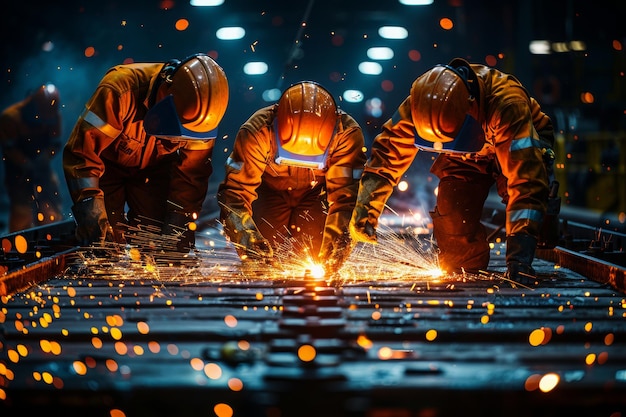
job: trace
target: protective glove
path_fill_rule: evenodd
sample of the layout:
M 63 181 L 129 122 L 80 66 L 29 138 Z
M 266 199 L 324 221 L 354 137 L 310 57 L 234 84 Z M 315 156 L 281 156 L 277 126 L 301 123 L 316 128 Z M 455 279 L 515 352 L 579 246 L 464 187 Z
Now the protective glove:
M 108 220 L 103 196 L 94 196 L 75 203 L 72 207 L 72 211 L 77 225 L 75 233 L 76 238 L 81 246 L 88 246 L 92 245 L 103 246 L 105 242 L 114 242 L 113 230 Z
M 514 282 L 524 284 L 534 284 L 536 280 L 536 275 L 535 271 L 532 267 L 535 251 L 537 244 L 537 239 L 531 235 L 525 234 L 507 235 L 506 242 L 506 261 L 507 269 L 506 278 Z
M 342 211 L 333 213 L 327 217 L 325 225 L 321 248 L 318 257 L 324 263 L 324 269 L 328 275 L 334 275 L 341 267 L 350 254 L 353 246 L 353 242 L 349 230 L 349 224 L 351 217 L 351 212 L 347 211 Z
M 173 245 L 167 245 L 165 249 L 183 253 L 187 253 L 195 248 L 195 232 L 190 225 L 194 220 L 191 214 L 181 212 L 179 211 L 171 210 L 167 212 L 162 228 L 161 233 L 168 237 L 173 237 Z
M 231 211 L 224 220 L 224 229 L 226 234 L 235 247 L 238 254 L 242 260 L 264 260 L 269 261 L 273 256 L 273 250 L 270 244 L 262 235 L 259 231 L 254 221 L 249 213 L 242 213 Z
M 365 173 L 361 178 L 356 202 L 349 225 L 349 231 L 352 239 L 357 242 L 377 243 L 376 229 L 378 225 L 378 219 L 384 208 L 385 204 L 393 191 L 393 187 L 389 181 L 384 178 L 372 173 Z

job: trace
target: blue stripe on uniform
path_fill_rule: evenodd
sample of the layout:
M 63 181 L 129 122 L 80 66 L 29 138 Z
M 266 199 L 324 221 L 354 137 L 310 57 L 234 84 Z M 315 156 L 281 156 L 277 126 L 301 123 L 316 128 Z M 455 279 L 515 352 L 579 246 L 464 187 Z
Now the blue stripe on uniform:
M 537 148 L 541 148 L 543 147 L 540 141 L 529 137 L 524 137 L 526 138 L 514 139 L 511 144 L 510 151 L 516 151 L 533 147 Z
M 536 210 L 530 209 L 523 209 L 521 210 L 515 210 L 508 213 L 509 222 L 511 223 L 523 220 L 529 220 L 537 222 L 541 222 L 543 217 L 541 212 Z
M 237 171 L 240 171 L 242 167 L 243 164 L 244 163 L 235 161 L 233 158 L 229 157 L 228 157 L 226 161 L 226 165 Z

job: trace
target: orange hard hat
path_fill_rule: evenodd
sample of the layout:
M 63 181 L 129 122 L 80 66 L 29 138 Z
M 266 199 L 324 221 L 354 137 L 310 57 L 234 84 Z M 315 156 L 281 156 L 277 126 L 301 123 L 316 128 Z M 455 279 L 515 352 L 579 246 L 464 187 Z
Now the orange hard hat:
M 480 126 L 477 126 L 476 118 L 472 114 L 479 93 L 478 80 L 469 63 L 464 60 L 457 58 L 447 65 L 437 65 L 416 79 L 411 88 L 411 114 L 418 137 L 427 142 L 426 146 L 438 151 L 445 147 L 461 151 L 476 151 L 482 147 L 482 138 Z M 469 130 L 476 137 L 472 138 L 467 136 Z M 459 149 L 459 141 L 463 145 L 466 149 Z
M 195 54 L 181 61 L 173 60 L 165 63 L 160 73 L 161 81 L 158 87 L 157 98 L 163 97 L 149 111 L 144 121 L 144 126 L 147 133 L 152 135 L 174 139 L 209 139 L 215 137 L 215 130 L 225 113 L 229 98 L 229 90 L 227 78 L 222 68 L 210 56 L 203 54 Z
M 317 156 L 325 154 L 336 129 L 338 110 L 334 99 L 328 91 L 316 82 L 308 81 L 303 81 L 294 84 L 284 91 L 278 102 L 276 121 L 277 138 L 280 147 L 292 154 L 303 156 Z

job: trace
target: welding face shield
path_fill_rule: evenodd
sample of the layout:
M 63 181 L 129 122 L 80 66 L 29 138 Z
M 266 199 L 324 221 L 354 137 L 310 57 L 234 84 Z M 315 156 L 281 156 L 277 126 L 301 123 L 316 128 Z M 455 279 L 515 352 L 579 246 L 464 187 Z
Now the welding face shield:
M 483 129 L 477 118 L 477 103 L 479 92 L 478 81 L 476 75 L 467 62 L 461 59 L 455 59 L 448 65 L 437 65 L 418 78 L 413 84 L 411 90 L 411 110 L 413 122 L 416 130 L 416 146 L 422 150 L 447 153 L 466 153 L 477 152 L 481 150 L 485 142 Z
M 289 87 L 282 95 L 278 102 L 274 126 L 277 148 L 277 154 L 276 163 L 286 165 L 317 169 L 321 169 L 325 167 L 330 143 L 335 134 L 338 118 L 338 110 L 332 95 L 317 83 L 308 81 L 297 83 Z
M 223 116 L 227 107 L 229 91 L 228 83 L 223 70 L 213 59 L 203 54 L 195 54 L 181 61 L 173 60 L 165 63 L 159 74 L 158 83 L 154 91 L 157 102 L 149 109 L 144 118 L 144 127 L 146 134 L 170 140 L 203 140 L 214 139 L 217 135 L 217 127 Z

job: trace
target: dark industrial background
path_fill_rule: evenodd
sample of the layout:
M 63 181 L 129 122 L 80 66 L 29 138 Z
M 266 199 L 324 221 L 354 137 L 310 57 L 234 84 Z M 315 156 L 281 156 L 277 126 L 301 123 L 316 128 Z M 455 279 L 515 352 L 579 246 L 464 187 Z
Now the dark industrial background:
M 3 3 L 0 7 L 0 107 L 7 107 L 43 81 L 57 84 L 61 92 L 65 138 L 107 68 L 125 62 L 164 61 L 198 52 L 210 53 L 225 68 L 230 84 L 230 103 L 215 146 L 213 175 L 193 257 L 134 252 L 129 247 L 103 259 L 89 250 L 72 246 L 75 223 L 70 219 L 6 235 L 6 203 L 0 180 L 0 231 L 3 247 L 0 281 L 0 416 L 51 415 L 103 417 L 174 416 L 259 417 L 353 417 L 560 416 L 626 417 L 626 262 L 622 243 L 626 240 L 626 72 L 624 19 L 626 2 L 602 0 L 436 0 L 429 6 L 403 6 L 396 0 L 274 0 L 228 0 L 216 8 L 191 7 L 187 1 L 71 1 Z M 482 216 L 493 249 L 489 269 L 478 274 L 433 275 L 429 230 L 414 226 L 402 213 L 432 208 L 435 183 L 428 170 L 432 156 L 422 151 L 406 176 L 408 191 L 395 192 L 390 204 L 397 212 L 383 214 L 378 245 L 358 245 L 342 269 L 340 278 L 316 280 L 281 258 L 283 270 L 245 268 L 211 216 L 216 211 L 215 192 L 239 125 L 257 108 L 267 105 L 262 92 L 305 79 L 316 80 L 331 90 L 363 127 L 368 145 L 407 94 L 414 79 L 428 68 L 458 56 L 516 74 L 552 117 L 556 128 L 557 173 L 563 198 L 559 246 L 536 253 L 537 285 L 524 285 L 506 280 L 502 229 L 504 208 L 497 197 L 488 199 Z M 371 46 L 392 46 L 395 58 L 383 62 L 381 75 L 362 75 L 357 68 Z M 221 26 L 244 26 L 246 37 L 236 41 L 219 41 L 214 33 Z M 406 40 L 382 40 L 376 30 L 385 24 L 408 28 Z M 269 70 L 264 76 L 245 75 L 242 67 L 248 61 L 265 61 Z M 347 88 L 363 91 L 364 101 L 352 104 L 339 98 Z M 551 54 L 533 55 L 528 46 L 535 40 L 547 41 Z M 375 116 L 367 101 L 379 97 L 383 111 Z M 442 18 L 451 19 L 452 29 L 442 29 Z M 175 28 L 182 18 L 189 23 L 184 31 Z M 71 204 L 63 186 L 66 214 Z
M 487 63 L 517 76 L 553 118 L 557 133 L 557 168 L 564 205 L 612 215 L 623 223 L 626 209 L 625 164 L 626 98 L 626 32 L 622 21 L 626 13 L 626 3 L 615 0 L 516 0 L 507 2 L 492 0 L 436 0 L 428 6 L 404 6 L 396 0 L 375 1 L 283 0 L 227 0 L 219 7 L 195 7 L 183 0 L 98 1 L 70 0 L 62 2 L 13 2 L 2 7 L 0 18 L 1 43 L 0 104 L 3 108 L 24 97 L 29 90 L 42 82 L 53 82 L 60 87 L 64 116 L 63 136 L 67 138 L 78 115 L 108 67 L 125 62 L 164 61 L 198 52 L 210 53 L 226 69 L 231 91 L 229 107 L 221 125 L 214 155 L 215 168 L 206 204 L 207 213 L 216 208 L 214 190 L 223 177 L 223 163 L 240 124 L 257 108 L 270 104 L 262 99 L 262 92 L 273 87 L 281 89 L 296 81 L 306 79 L 319 81 L 339 98 L 345 89 L 358 89 L 365 95 L 362 103 L 339 102 L 362 125 L 368 145 L 408 92 L 412 81 L 431 66 L 459 56 L 475 62 Z M 407 174 L 410 187 L 405 195 L 396 192 L 394 199 L 431 206 L 433 184 L 426 164 L 416 163 Z M 362 75 L 357 68 L 371 46 L 391 46 L 395 57 L 382 63 L 381 75 Z M 382 25 L 405 26 L 409 37 L 401 40 L 383 40 L 376 31 Z M 214 33 L 221 26 L 242 26 L 247 32 L 241 40 L 219 41 Z M 266 75 L 244 75 L 243 65 L 249 61 L 265 61 L 269 67 Z M 552 47 L 551 54 L 533 55 L 528 48 L 532 40 L 547 40 Z M 381 98 L 382 114 L 372 117 L 366 101 L 372 98 Z M 454 26 L 447 31 L 439 25 L 442 18 L 450 18 Z M 175 23 L 181 19 L 189 21 L 186 30 L 178 30 Z M 69 213 L 70 199 L 62 186 L 65 211 Z M 2 211 L 6 211 L 4 192 L 0 192 Z M 54 162 L 60 173 L 60 157 Z M 7 226 L 3 215 L 0 226 Z

